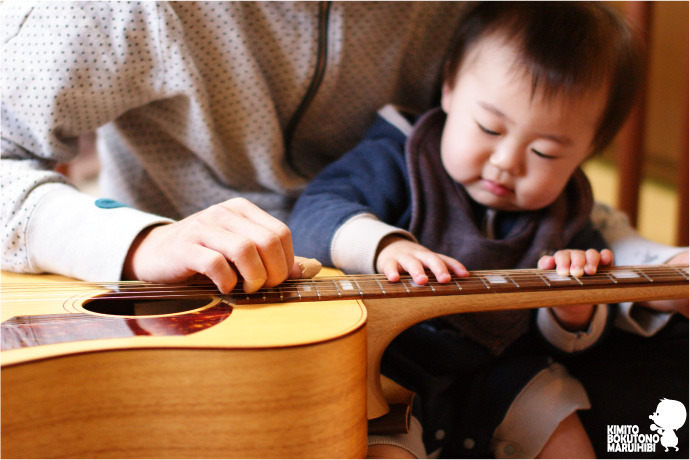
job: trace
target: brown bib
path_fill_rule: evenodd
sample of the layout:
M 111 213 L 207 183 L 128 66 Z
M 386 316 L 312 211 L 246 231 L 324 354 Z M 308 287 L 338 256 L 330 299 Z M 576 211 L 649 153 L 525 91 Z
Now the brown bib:
M 426 113 L 417 123 L 406 145 L 406 157 L 412 193 L 412 216 L 409 230 L 426 247 L 436 252 L 456 258 L 470 270 L 496 270 L 518 268 L 535 268 L 540 257 L 566 247 L 576 234 L 584 229 L 588 222 L 593 202 L 591 189 L 587 179 L 580 169 L 576 170 L 563 192 L 550 206 L 539 210 L 514 213 L 495 211 L 497 220 L 507 215 L 513 220 L 512 228 L 500 239 L 492 239 L 483 232 L 474 211 L 477 207 L 463 188 L 446 173 L 440 158 L 440 140 L 446 116 L 440 108 Z M 528 329 L 530 313 L 527 309 L 450 315 L 443 318 L 460 332 L 498 354 Z

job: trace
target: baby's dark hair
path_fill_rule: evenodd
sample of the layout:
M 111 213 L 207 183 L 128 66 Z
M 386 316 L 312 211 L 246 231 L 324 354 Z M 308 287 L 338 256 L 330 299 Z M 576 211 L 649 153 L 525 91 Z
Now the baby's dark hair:
M 645 71 L 642 45 L 626 20 L 616 11 L 598 2 L 497 2 L 489 1 L 477 3 L 469 7 L 460 24 L 452 50 L 446 63 L 444 78 L 452 87 L 463 60 L 469 50 L 482 39 L 495 33 L 518 50 L 518 64 L 532 76 L 532 95 L 541 90 L 547 98 L 559 94 L 575 97 L 584 92 L 608 85 L 608 99 L 592 143 L 594 153 L 603 150 L 613 139 L 626 119 L 640 93 Z

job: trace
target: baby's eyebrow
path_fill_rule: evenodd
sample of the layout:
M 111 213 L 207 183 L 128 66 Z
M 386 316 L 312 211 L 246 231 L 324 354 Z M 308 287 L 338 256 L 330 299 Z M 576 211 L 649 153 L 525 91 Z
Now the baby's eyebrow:
M 572 145 L 573 141 L 568 137 L 566 136 L 562 136 L 538 133 L 539 136 L 546 139 L 553 141 L 560 144 L 564 146 L 567 146 Z
M 566 136 L 562 136 L 553 134 L 545 133 L 537 133 L 538 136 L 552 141 L 560 144 L 564 146 L 569 146 L 573 144 L 572 139 Z M 499 108 L 494 105 L 484 101 L 477 101 L 480 106 L 486 110 L 507 121 L 508 122 L 512 122 L 512 119 L 505 114 Z
M 498 116 L 507 120 L 508 121 L 512 121 L 508 116 L 503 113 L 500 109 L 492 104 L 482 101 L 477 101 L 480 106 L 486 110 Z

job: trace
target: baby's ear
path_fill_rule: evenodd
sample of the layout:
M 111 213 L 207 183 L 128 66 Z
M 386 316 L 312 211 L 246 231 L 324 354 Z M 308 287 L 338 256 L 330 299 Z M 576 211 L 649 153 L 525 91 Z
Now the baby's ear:
M 448 79 L 445 79 L 442 86 L 441 103 L 441 107 L 446 114 L 448 113 L 453 92 L 453 84 L 449 83 Z

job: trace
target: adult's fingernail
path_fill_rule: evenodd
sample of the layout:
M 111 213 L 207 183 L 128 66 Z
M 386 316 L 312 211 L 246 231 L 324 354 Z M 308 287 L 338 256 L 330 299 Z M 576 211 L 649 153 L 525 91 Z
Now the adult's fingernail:
M 264 285 L 266 278 L 261 278 L 252 280 L 243 279 L 243 290 L 247 293 L 251 293 L 256 291 Z

